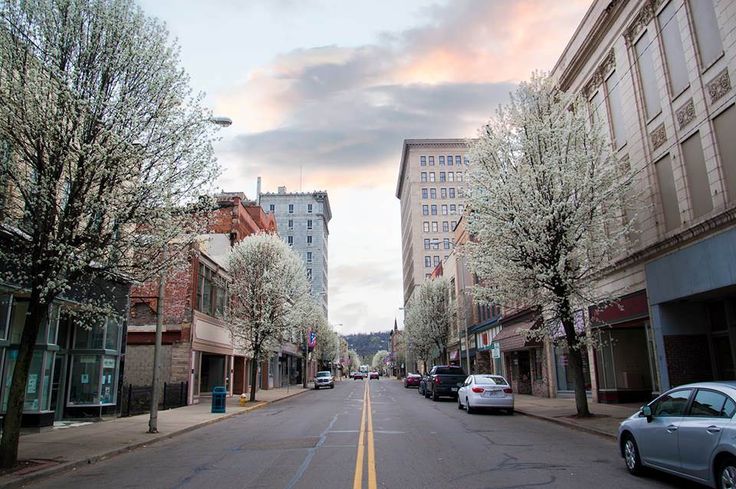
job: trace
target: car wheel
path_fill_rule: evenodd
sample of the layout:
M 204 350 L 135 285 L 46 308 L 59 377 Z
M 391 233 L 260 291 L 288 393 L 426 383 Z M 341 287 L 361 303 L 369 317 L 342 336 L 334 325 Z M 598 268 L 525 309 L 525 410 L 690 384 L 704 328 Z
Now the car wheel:
M 427 398 L 431 397 L 430 396 L 430 394 L 426 389 L 425 387 L 424 397 Z
M 431 397 L 432 401 L 437 402 L 439 400 L 439 396 L 437 395 L 436 391 L 433 391 Z
M 736 458 L 730 457 L 720 463 L 716 471 L 716 482 L 718 489 L 731 489 L 736 488 Z
M 458 409 L 461 410 L 463 409 L 463 406 L 461 402 L 460 397 L 458 397 Z
M 471 406 L 467 397 L 466 398 L 466 404 L 465 402 L 466 410 L 467 414 L 474 414 L 475 411 Z
M 320 387 L 316 386 L 315 385 L 314 390 L 319 390 L 319 388 Z
M 642 468 L 640 456 L 637 445 L 633 436 L 629 434 L 625 436 L 623 450 L 625 463 L 628 471 L 633 475 L 640 475 L 642 471 Z

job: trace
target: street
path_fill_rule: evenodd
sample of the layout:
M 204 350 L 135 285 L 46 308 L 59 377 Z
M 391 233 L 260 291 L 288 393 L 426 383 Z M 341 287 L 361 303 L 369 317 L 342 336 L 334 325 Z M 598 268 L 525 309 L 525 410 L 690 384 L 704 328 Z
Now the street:
M 449 399 L 437 403 L 420 397 L 415 389 L 406 389 L 395 379 L 337 382 L 335 389 L 313 391 L 151 446 L 33 484 L 37 488 L 143 487 L 148 488 L 297 488 L 312 489 L 377 488 L 515 488 L 538 487 L 561 488 L 701 488 L 680 480 L 657 474 L 636 478 L 628 474 L 613 442 L 525 416 L 488 413 L 469 415 Z

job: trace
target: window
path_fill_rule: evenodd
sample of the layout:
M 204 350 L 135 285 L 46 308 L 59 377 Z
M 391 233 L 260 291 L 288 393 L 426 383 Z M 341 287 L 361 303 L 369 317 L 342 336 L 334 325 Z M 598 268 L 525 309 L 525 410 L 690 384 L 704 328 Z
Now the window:
M 651 406 L 653 416 L 658 417 L 679 417 L 683 416 L 689 399 L 693 389 L 685 389 L 683 390 L 675 391 L 661 397 L 652 403 Z
M 464 210 L 464 204 L 458 204 L 457 206 L 459 215 L 460 214 L 462 214 Z
M 429 222 L 428 221 L 424 221 L 423 224 L 423 230 L 426 234 L 427 233 L 430 231 L 429 225 L 430 226 Z
M 434 166 L 435 162 L 434 161 L 434 156 L 429 156 L 429 164 L 430 166 Z
M 428 239 L 424 239 L 424 248 L 425 250 L 429 250 L 430 248 L 430 239 L 426 238 Z
M 432 232 L 436 233 L 437 231 L 438 233 L 438 223 L 437 221 L 433 221 L 432 224 Z
M 443 204 L 441 207 L 442 216 L 443 215 L 447 215 L 448 213 L 448 208 L 447 204 Z
M 438 157 L 438 163 L 440 166 L 444 166 L 445 164 L 445 157 L 441 155 L 441 156 Z
M 430 172 L 429 175 L 429 181 L 431 182 L 435 182 L 435 172 Z
M 431 257 L 429 256 L 425 256 L 424 259 L 424 266 L 428 268 L 431 267 Z
M 449 187 L 449 197 L 451 198 L 455 198 L 456 196 L 455 188 L 451 187 L 450 189 Z
M 307 235 L 306 238 L 306 242 L 307 246 L 312 246 L 313 242 L 313 236 L 311 235 Z
M 458 182 L 462 182 L 463 180 L 463 172 L 456 172 L 456 179 Z
M 307 263 L 312 263 L 313 259 L 313 254 L 311 251 L 307 251 L 309 252 L 306 252 L 306 259 Z
M 427 205 L 422 205 L 422 214 L 425 216 L 429 215 L 429 206 Z
M 449 238 L 444 238 L 443 243 L 444 249 L 446 249 L 446 250 L 451 248 L 450 242 Z
M 736 105 L 732 105 L 729 108 L 717 116 L 713 121 L 721 165 L 723 171 L 728 200 L 732 202 L 736 201 L 736 138 L 733 137 L 733 128 L 736 127 Z
M 659 93 L 657 89 L 656 74 L 655 76 L 652 52 L 654 46 L 650 40 L 649 32 L 645 32 L 636 43 L 635 48 L 638 60 L 638 65 L 642 88 L 642 93 L 644 100 L 644 105 L 647 119 L 652 118 L 660 112 L 661 108 Z
M 448 232 L 450 231 L 449 227 L 449 223 L 448 221 L 444 221 L 443 224 L 443 232 Z
M 454 172 L 448 172 L 447 176 L 447 180 L 448 182 L 452 182 L 455 180 L 455 176 Z
M 291 230 L 292 230 L 294 226 L 294 222 L 293 219 L 289 219 L 288 222 L 288 229 Z
M 710 187 L 699 132 L 697 132 L 682 143 L 682 147 L 684 163 L 686 170 L 686 177 L 692 204 L 693 213 L 695 217 L 699 217 L 710 212 L 713 208 L 713 204 L 710 193 Z
M 677 192 L 675 186 L 674 178 L 669 154 L 655 162 L 655 167 L 659 188 L 660 199 L 664 216 L 665 228 L 668 231 L 678 228 L 681 222 L 680 219 Z
M 439 240 L 435 239 L 432 242 L 432 249 L 435 250 L 439 250 L 440 248 L 440 244 Z
M 458 166 L 462 165 L 461 164 L 461 157 L 460 155 L 456 155 L 455 158 L 455 164 Z
M 626 139 L 623 114 L 623 102 L 620 95 L 621 88 L 618 83 L 619 79 L 618 74 L 614 71 L 605 82 L 608 94 L 608 108 L 610 115 L 612 126 L 613 137 L 616 150 L 626 143 Z
M 430 191 L 430 198 L 432 199 L 436 199 L 437 197 L 437 195 L 436 188 L 431 188 Z
M 446 199 L 447 197 L 447 188 L 441 188 L 440 191 L 440 196 L 442 199 Z
M 275 212 L 275 204 L 270 204 L 269 206 L 269 210 L 271 213 Z
M 453 230 L 454 230 L 457 224 L 457 221 L 451 221 L 450 225 L 450 229 Z
M 719 28 L 713 3 L 713 1 L 700 0 L 694 1 L 690 0 L 689 4 L 691 9 L 697 42 L 698 51 L 700 56 L 701 68 L 704 69 L 708 67 L 722 54 L 723 50 Z
M 463 161 L 464 165 L 468 165 L 469 163 L 469 159 L 466 157 L 464 157 Z
M 308 230 L 312 230 L 313 228 L 313 222 L 310 218 L 308 221 L 307 219 L 307 228 Z
M 433 215 L 437 215 L 437 205 L 433 204 L 432 206 L 431 204 L 431 214 Z
M 218 277 L 216 272 L 201 262 L 199 268 L 199 274 L 197 288 L 197 310 L 206 314 L 213 316 L 221 315 L 224 311 L 227 293 L 222 277 Z
M 423 188 L 421 189 L 422 199 L 426 200 L 428 197 L 428 190 L 427 188 Z
M 447 181 L 446 174 L 445 172 L 440 172 L 440 182 L 445 182 Z
M 289 235 L 288 237 L 287 235 L 287 243 L 289 246 L 293 246 L 293 236 Z
M 426 156 L 420 156 L 420 166 L 426 166 L 427 162 L 427 160 Z
M 312 268 L 307 268 L 306 271 L 307 280 L 311 282 L 312 280 L 313 273 L 312 272 Z
M 433 265 L 436 266 L 440 263 L 440 257 L 438 256 L 434 256 L 433 259 Z
M 452 155 L 448 155 L 447 158 L 447 164 L 448 166 L 453 165 L 453 157 Z
M 427 172 L 421 172 L 420 177 L 421 182 L 427 182 Z
M 725 395 L 719 392 L 699 389 L 696 394 L 691 405 L 690 410 L 688 415 L 694 417 L 730 417 L 725 409 L 727 401 L 731 401 L 729 409 L 733 415 L 733 401 Z
M 451 215 L 455 215 L 457 212 L 456 208 L 456 204 L 450 204 L 449 206 L 449 210 Z
M 307 204 L 307 213 L 313 213 L 313 204 Z
M 679 95 L 689 84 L 689 80 L 682 40 L 680 34 L 679 25 L 676 17 L 677 7 L 675 6 L 676 2 L 669 2 L 662 10 L 657 17 L 661 31 L 661 35 L 664 47 L 664 55 L 669 73 L 669 82 L 672 96 Z
M 294 212 L 294 204 L 288 204 L 288 212 L 289 214 L 293 214 Z
M 463 196 L 463 189 L 462 187 L 458 187 L 457 190 L 457 196 L 460 198 L 464 197 Z

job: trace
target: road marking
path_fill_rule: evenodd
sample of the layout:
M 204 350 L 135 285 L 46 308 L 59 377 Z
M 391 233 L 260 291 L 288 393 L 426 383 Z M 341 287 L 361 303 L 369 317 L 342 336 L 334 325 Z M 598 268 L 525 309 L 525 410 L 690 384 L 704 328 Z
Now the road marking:
M 364 430 L 366 418 L 367 398 L 367 383 L 364 389 L 363 405 L 360 425 L 360 429 L 356 459 L 356 462 L 354 478 L 353 489 L 362 489 L 363 468 L 364 450 L 364 442 L 365 432 Z
M 375 451 L 373 426 L 372 421 L 372 414 L 370 392 L 370 387 L 368 390 L 367 402 L 368 408 L 368 424 L 367 429 L 368 433 L 368 489 L 377 489 L 376 474 Z

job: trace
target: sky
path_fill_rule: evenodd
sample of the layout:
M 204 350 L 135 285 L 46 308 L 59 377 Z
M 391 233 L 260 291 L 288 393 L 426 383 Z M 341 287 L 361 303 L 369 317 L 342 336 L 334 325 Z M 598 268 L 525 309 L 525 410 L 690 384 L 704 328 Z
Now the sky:
M 389 330 L 397 317 L 401 326 L 403 313 L 400 215 L 395 189 L 404 138 L 471 138 L 521 80 L 528 79 L 534 70 L 551 70 L 592 0 L 457 0 L 451 1 L 389 0 L 139 0 L 144 12 L 163 21 L 180 47 L 181 63 L 191 78 L 192 89 L 205 94 L 205 101 L 215 115 L 231 117 L 233 125 L 221 131 L 215 150 L 223 172 L 216 186 L 226 191 L 241 191 L 255 200 L 257 176 L 263 178 L 263 191 L 275 191 L 279 185 L 290 191 L 327 190 L 333 215 L 329 228 L 329 320 L 341 334 Z

